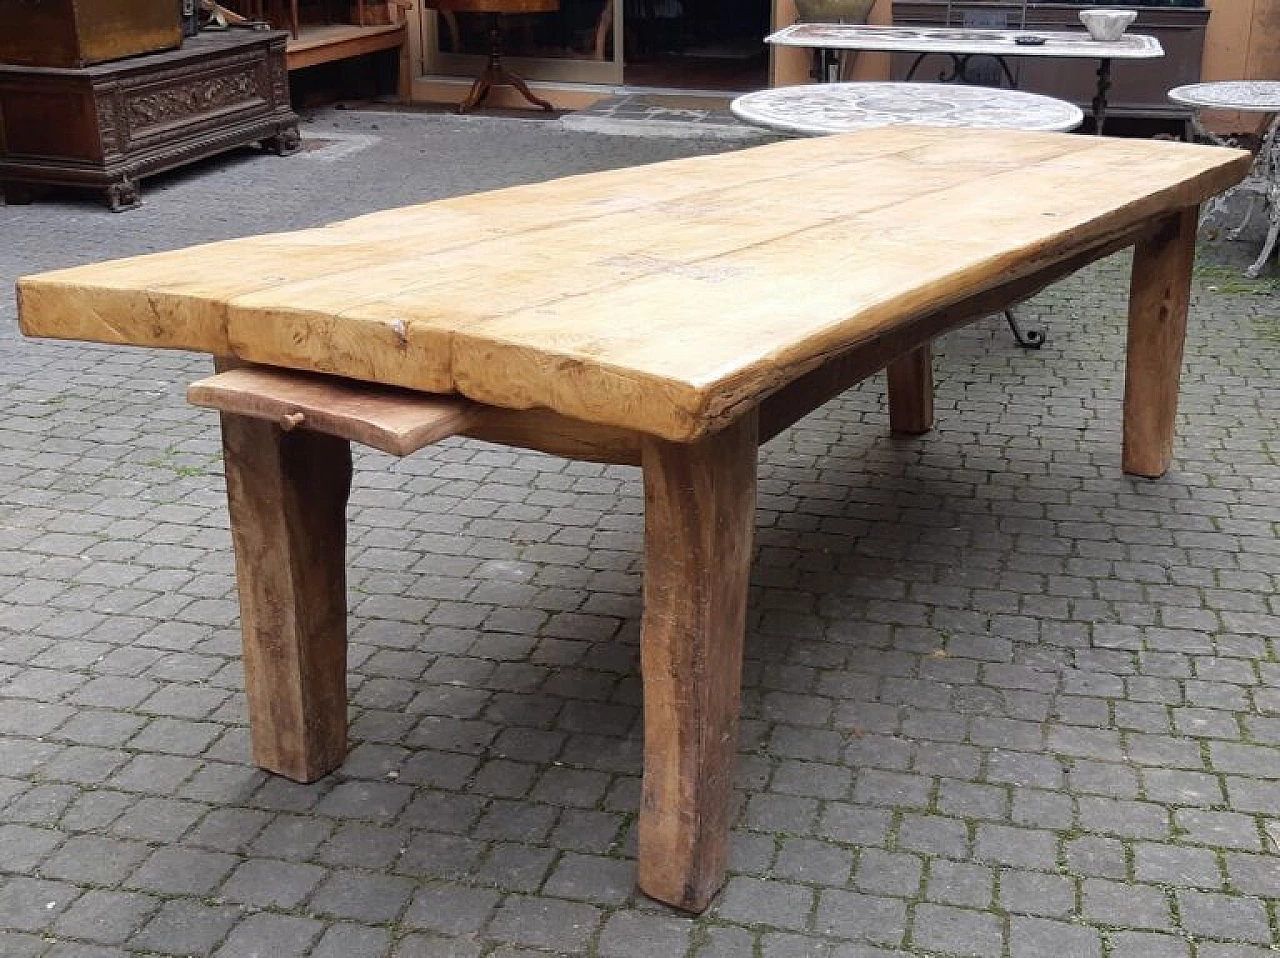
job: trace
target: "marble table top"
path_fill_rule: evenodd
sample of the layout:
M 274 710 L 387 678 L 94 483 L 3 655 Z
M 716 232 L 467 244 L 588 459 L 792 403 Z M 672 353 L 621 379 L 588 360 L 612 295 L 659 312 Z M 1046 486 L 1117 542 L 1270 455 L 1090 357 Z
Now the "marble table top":
M 740 96 L 731 103 L 732 113 L 746 123 L 790 134 L 818 135 L 895 125 L 994 128 L 1048 131 L 1066 131 L 1076 128 L 1083 120 L 1082 111 L 1073 104 L 1042 95 L 1010 90 L 952 84 L 887 82 L 852 82 L 803 85 L 768 89 Z
M 1226 81 L 1190 84 L 1178 87 L 1169 92 L 1168 97 L 1175 102 L 1196 107 L 1228 109 L 1255 112 L 1280 112 L 1280 81 L 1267 81 L 1247 80 L 1243 81 Z
M 788 27 L 767 37 L 765 42 L 782 46 L 920 53 L 929 52 L 1000 56 L 1067 57 L 1102 59 L 1140 59 L 1160 57 L 1165 53 L 1158 39 L 1147 35 L 1125 33 L 1117 42 L 1094 41 L 1086 31 L 1049 31 L 952 27 L 944 28 L 842 24 L 803 23 Z M 1036 36 L 1046 41 L 1039 45 L 1023 45 L 1016 42 L 1018 36 Z

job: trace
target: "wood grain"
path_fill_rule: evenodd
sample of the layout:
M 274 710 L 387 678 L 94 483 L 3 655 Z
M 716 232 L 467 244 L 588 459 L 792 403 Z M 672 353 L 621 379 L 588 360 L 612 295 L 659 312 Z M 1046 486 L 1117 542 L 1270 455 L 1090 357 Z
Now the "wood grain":
M 222 415 L 223 448 L 240 603 L 246 685 L 254 763 L 299 782 L 311 782 L 336 768 L 345 758 L 347 735 L 346 692 L 346 597 L 345 574 L 346 509 L 351 477 L 350 447 L 345 440 L 306 431 L 285 432 L 273 424 L 249 417 Z
M 244 367 L 202 379 L 188 386 L 187 400 L 194 405 L 273 422 L 287 429 L 304 428 L 367 445 L 396 456 L 404 456 L 475 426 L 484 414 L 481 406 L 459 397 L 433 396 L 332 377 L 261 367 Z
M 1198 217 L 1198 208 L 1191 207 L 1167 218 L 1156 232 L 1135 246 L 1130 295 L 1124 413 L 1123 468 L 1126 473 L 1154 478 L 1165 474 L 1171 462 Z
M 728 819 L 736 751 L 746 607 L 755 511 L 757 426 L 753 412 L 721 432 L 687 445 L 646 438 L 643 450 L 645 490 L 645 558 L 641 661 L 644 690 L 645 760 L 639 827 L 639 885 L 651 897 L 693 912 L 704 909 L 723 881 L 728 855 Z
M 1195 203 L 1240 179 L 1249 164 L 1245 153 L 1185 144 L 997 131 L 914 129 L 866 131 L 578 177 L 379 213 L 320 229 L 252 238 L 21 279 L 19 319 L 28 334 L 195 349 L 263 363 L 466 397 L 509 409 L 548 409 L 572 419 L 688 442 L 709 433 L 830 357 L 873 339 L 902 322 L 1097 248 L 1100 239 Z

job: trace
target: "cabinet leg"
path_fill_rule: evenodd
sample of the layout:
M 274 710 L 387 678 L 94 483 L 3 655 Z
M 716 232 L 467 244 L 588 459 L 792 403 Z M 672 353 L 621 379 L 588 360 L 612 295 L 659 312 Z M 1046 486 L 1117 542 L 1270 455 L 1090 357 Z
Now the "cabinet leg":
M 139 187 L 135 181 L 126 178 L 107 186 L 105 193 L 107 202 L 111 212 L 122 212 L 139 206 L 141 202 Z
M 9 181 L 0 183 L 0 192 L 3 192 L 6 205 L 30 205 L 33 201 L 33 193 L 30 187 L 25 184 Z
M 279 156 L 286 156 L 297 152 L 301 147 L 301 139 L 299 131 L 295 124 L 279 131 L 274 135 L 263 140 L 262 143 L 263 147 L 274 152 Z

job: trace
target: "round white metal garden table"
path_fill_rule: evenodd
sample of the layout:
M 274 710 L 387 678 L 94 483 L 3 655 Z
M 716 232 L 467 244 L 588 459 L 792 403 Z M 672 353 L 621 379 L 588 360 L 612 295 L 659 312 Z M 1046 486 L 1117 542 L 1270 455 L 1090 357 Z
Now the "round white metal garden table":
M 915 125 L 941 127 L 997 128 L 1048 131 L 1071 131 L 1083 122 L 1083 112 L 1073 104 L 1041 95 L 1006 89 L 948 84 L 900 82 L 847 82 L 780 87 L 744 94 L 731 103 L 732 113 L 744 122 L 779 132 L 802 135 L 823 135 L 891 125 Z
M 1261 202 L 1269 211 L 1269 227 L 1263 247 L 1257 259 L 1244 273 L 1251 278 L 1258 276 L 1275 248 L 1280 230 L 1280 81 L 1220 81 L 1179 86 L 1167 94 L 1174 102 L 1200 109 L 1219 109 L 1270 114 L 1272 118 L 1249 175 L 1238 185 L 1207 204 L 1203 219 L 1208 220 L 1223 206 L 1229 197 L 1242 193 L 1249 196 L 1245 217 L 1236 228 L 1228 232 L 1229 239 L 1239 239 Z M 1207 131 L 1194 116 L 1193 125 L 1197 138 L 1224 145 L 1224 141 Z

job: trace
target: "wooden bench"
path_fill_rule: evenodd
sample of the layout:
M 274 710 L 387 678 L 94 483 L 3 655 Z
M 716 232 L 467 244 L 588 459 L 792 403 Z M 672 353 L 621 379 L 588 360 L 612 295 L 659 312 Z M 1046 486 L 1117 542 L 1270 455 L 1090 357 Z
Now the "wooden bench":
M 1203 146 L 1031 133 L 904 128 L 774 144 L 743 151 L 567 179 L 374 214 L 318 230 L 251 238 L 24 278 L 19 283 L 19 317 L 27 334 L 195 350 L 230 361 L 338 377 L 318 379 L 256 369 L 196 384 L 192 399 L 220 409 L 240 600 L 254 759 L 263 767 L 306 782 L 337 768 L 346 749 L 345 517 L 353 438 L 398 453 L 453 434 L 588 460 L 642 465 L 645 491 L 644 611 L 641 632 L 646 764 L 639 813 L 639 883 L 645 893 L 683 909 L 702 910 L 724 877 L 755 504 L 757 445 L 867 376 L 887 367 L 890 426 L 914 434 L 933 424 L 930 341 L 948 330 L 1001 310 L 1099 257 L 1133 246 L 1121 466 L 1131 474 L 1156 478 L 1169 468 L 1199 203 L 1245 176 L 1249 154 Z

